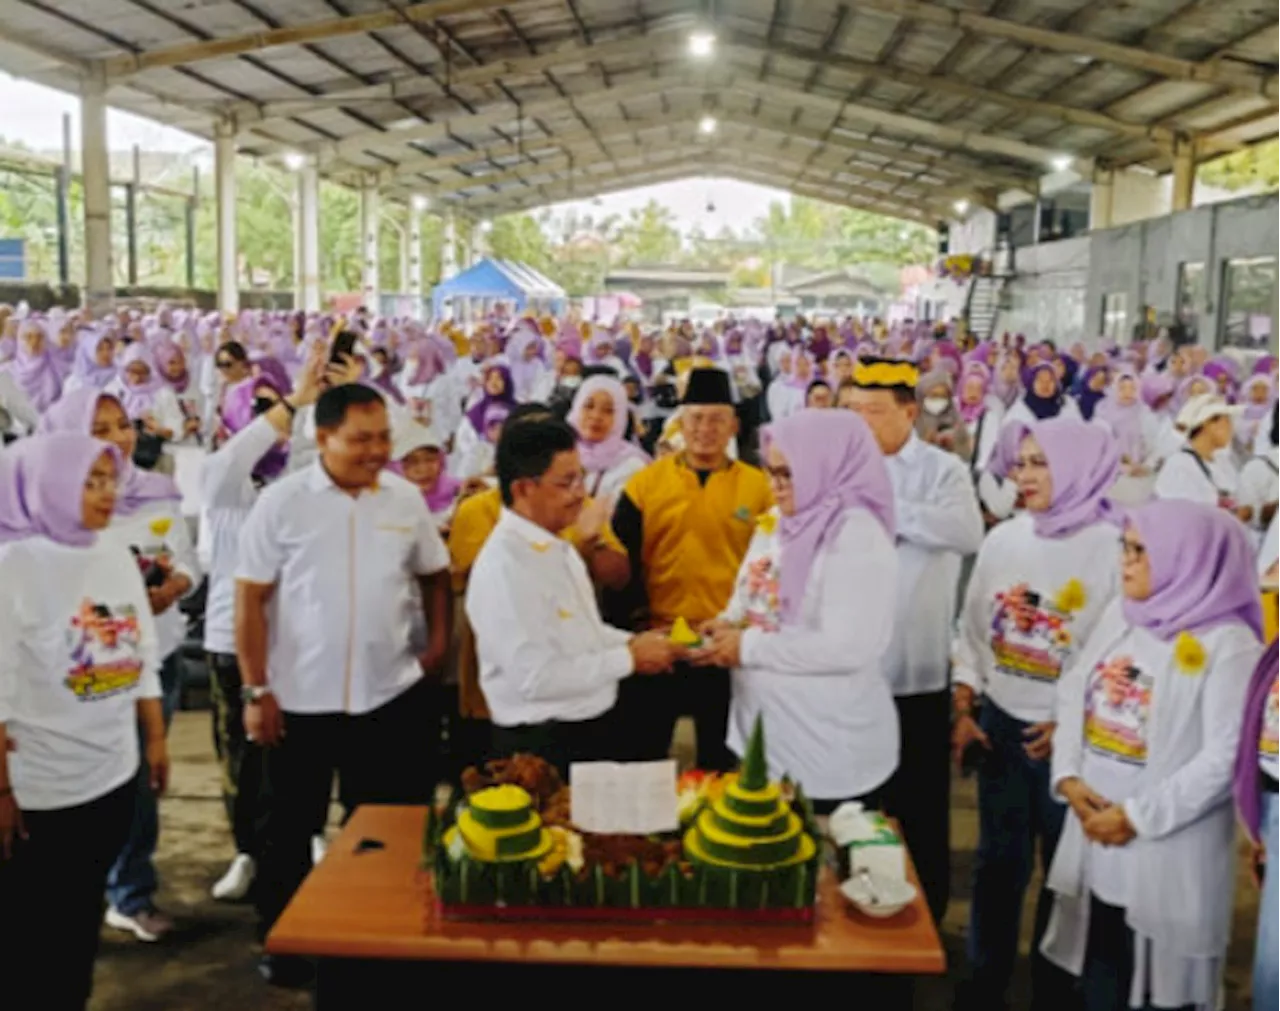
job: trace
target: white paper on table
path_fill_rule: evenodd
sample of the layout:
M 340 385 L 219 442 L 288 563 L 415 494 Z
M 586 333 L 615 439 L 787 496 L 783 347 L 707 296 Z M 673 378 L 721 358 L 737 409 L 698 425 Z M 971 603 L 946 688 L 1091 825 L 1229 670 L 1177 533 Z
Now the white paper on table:
M 676 764 L 674 759 L 648 762 L 624 763 L 605 762 L 575 763 L 570 764 L 571 821 L 579 830 L 601 834 L 647 834 L 676 831 L 679 827 L 676 787 Z

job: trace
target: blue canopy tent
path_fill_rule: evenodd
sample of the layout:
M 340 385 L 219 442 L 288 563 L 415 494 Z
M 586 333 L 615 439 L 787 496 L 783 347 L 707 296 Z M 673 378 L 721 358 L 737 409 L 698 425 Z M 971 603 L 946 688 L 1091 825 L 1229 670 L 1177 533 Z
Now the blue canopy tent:
M 487 257 L 454 277 L 437 285 L 432 292 L 433 313 L 436 318 L 442 317 L 446 301 L 453 303 L 455 316 L 460 315 L 459 307 L 473 300 L 511 303 L 518 312 L 533 306 L 555 314 L 562 313 L 566 297 L 565 290 L 527 264 Z

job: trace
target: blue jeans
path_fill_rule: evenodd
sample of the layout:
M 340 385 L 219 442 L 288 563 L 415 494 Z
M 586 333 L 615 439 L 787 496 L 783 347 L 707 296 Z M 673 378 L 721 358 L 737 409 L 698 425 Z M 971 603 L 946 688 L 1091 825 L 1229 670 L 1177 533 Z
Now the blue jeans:
M 108 873 L 106 893 L 111 907 L 127 915 L 133 915 L 150 908 L 159 883 L 152 858 L 157 847 L 159 830 L 157 797 L 150 787 L 150 771 L 146 761 L 142 738 L 142 729 L 139 725 L 141 756 L 136 783 L 134 810 L 128 839 Z M 182 676 L 182 661 L 179 651 L 174 651 L 160 667 L 161 697 L 166 731 L 180 696 Z
M 993 1010 L 1004 1006 L 1015 963 L 1024 896 L 1031 875 L 1038 841 L 1042 868 L 1050 866 L 1064 823 L 1066 806 L 1049 795 L 1050 761 L 1029 759 L 1024 750 L 1024 730 L 1030 726 L 986 700 L 982 707 L 978 722 L 992 744 L 978 771 L 979 842 L 976 854 L 967 953 L 971 969 L 966 1006 Z M 1042 888 L 1037 904 L 1032 950 L 1032 1008 L 1064 1006 L 1075 989 L 1073 978 L 1057 969 L 1038 953 L 1053 898 Z
M 1260 900 L 1253 980 L 1253 1011 L 1276 1011 L 1280 1004 L 1280 973 L 1277 965 L 1280 930 L 1278 919 L 1280 915 L 1277 888 L 1280 883 L 1280 838 L 1277 825 L 1278 805 L 1277 793 L 1263 792 L 1261 796 L 1260 831 L 1266 854 L 1266 866 Z

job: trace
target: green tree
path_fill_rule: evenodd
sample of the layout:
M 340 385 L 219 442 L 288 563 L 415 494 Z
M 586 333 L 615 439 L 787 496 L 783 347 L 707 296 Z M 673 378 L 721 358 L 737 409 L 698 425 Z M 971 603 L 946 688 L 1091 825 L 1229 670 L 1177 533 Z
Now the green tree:
M 614 262 L 619 265 L 644 265 L 667 264 L 675 262 L 681 250 L 681 236 L 676 226 L 673 211 L 652 199 L 644 207 L 632 209 L 618 228 L 614 242 Z
M 1197 174 L 1198 180 L 1209 185 L 1232 191 L 1247 189 L 1275 189 L 1280 182 L 1280 141 L 1273 139 L 1264 143 L 1245 148 L 1201 165 Z
M 496 217 L 488 237 L 488 245 L 494 257 L 525 263 L 544 273 L 553 268 L 550 238 L 537 218 L 527 212 Z

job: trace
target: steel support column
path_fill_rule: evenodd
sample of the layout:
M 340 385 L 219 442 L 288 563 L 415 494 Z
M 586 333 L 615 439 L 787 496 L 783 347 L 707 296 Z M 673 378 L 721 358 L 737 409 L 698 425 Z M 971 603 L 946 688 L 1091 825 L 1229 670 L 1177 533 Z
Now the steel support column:
M 85 304 L 92 315 L 100 315 L 110 310 L 114 299 L 111 239 L 111 206 L 105 89 L 101 82 L 87 81 L 82 91 L 81 132 L 86 270 Z
M 215 192 L 217 227 L 216 232 L 217 288 L 218 308 L 224 312 L 237 312 L 239 308 L 239 281 L 237 236 L 235 159 L 236 149 L 234 124 L 221 122 L 215 125 Z

